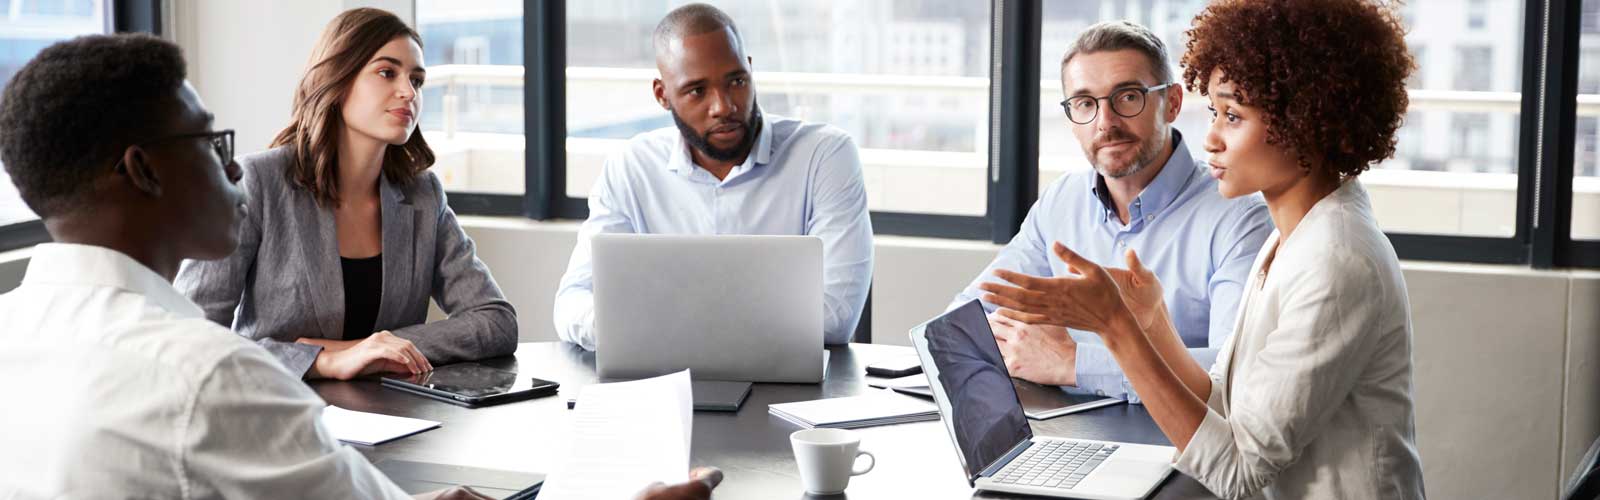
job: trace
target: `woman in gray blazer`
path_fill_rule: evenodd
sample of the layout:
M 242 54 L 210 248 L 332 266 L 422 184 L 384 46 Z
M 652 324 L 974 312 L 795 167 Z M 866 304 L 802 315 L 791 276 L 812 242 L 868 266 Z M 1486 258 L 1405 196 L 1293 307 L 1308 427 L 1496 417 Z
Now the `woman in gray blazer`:
M 505 355 L 515 351 L 518 333 L 514 310 L 475 253 L 474 244 L 459 225 L 437 177 L 427 170 L 435 158 L 416 125 L 421 108 L 420 89 L 425 76 L 419 35 L 394 15 L 377 9 L 354 9 L 337 16 L 323 32 L 295 96 L 293 122 L 275 138 L 272 149 L 238 159 L 244 173 L 240 186 L 248 196 L 248 213 L 237 252 L 223 261 L 186 261 L 175 281 L 176 287 L 203 308 L 208 318 L 258 342 L 296 375 L 345 379 L 372 372 L 424 372 L 434 364 Z M 430 297 L 449 315 L 448 319 L 426 324 Z

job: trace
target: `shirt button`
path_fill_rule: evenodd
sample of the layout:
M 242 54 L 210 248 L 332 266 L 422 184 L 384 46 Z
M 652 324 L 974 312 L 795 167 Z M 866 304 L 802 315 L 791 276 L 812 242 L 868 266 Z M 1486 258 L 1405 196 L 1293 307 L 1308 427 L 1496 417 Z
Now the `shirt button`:
M 1106 394 L 1104 390 L 1097 390 L 1096 393 L 1099 396 L 1106 396 Z
M 1153 220 L 1154 216 L 1152 215 L 1147 215 L 1144 219 L 1148 221 Z

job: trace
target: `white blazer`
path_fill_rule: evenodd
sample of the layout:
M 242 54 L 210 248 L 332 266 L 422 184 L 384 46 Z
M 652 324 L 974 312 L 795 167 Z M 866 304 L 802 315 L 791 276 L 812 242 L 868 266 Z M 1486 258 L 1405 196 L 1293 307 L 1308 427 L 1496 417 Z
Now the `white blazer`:
M 1223 498 L 1422 499 L 1425 490 L 1416 446 L 1412 391 L 1412 332 L 1406 288 L 1394 250 L 1373 217 L 1369 197 L 1359 182 L 1352 179 L 1313 206 L 1288 239 L 1279 243 L 1280 232 L 1274 231 L 1257 257 L 1236 322 L 1236 332 L 1225 345 L 1210 373 L 1212 384 L 1206 417 L 1174 466 Z

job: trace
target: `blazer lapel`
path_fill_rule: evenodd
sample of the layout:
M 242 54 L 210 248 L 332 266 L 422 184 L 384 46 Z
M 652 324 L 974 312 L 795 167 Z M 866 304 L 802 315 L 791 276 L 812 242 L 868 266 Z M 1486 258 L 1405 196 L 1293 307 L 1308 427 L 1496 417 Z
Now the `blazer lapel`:
M 336 223 L 332 209 L 320 205 L 307 194 L 302 192 L 300 198 L 301 212 L 307 215 L 301 219 L 309 226 L 301 235 L 307 239 L 301 247 L 303 254 L 301 258 L 306 272 L 303 283 L 307 284 L 307 292 L 312 300 L 307 306 L 311 315 L 319 329 L 320 337 L 327 339 L 343 339 L 344 294 L 338 246 Z
M 383 251 L 382 294 L 374 328 L 381 330 L 398 324 L 404 314 L 408 297 L 413 289 L 415 248 L 418 240 L 415 231 L 416 208 L 402 190 L 386 178 L 380 177 L 382 232 Z
M 1244 330 L 1246 319 L 1251 303 L 1264 286 L 1264 282 L 1260 276 L 1260 272 L 1268 255 L 1276 251 L 1280 234 L 1276 229 L 1269 236 L 1267 241 L 1258 253 L 1249 273 L 1244 292 L 1236 309 L 1236 316 L 1232 334 L 1226 343 L 1228 347 L 1226 373 L 1223 402 L 1225 408 L 1231 408 L 1231 390 L 1235 376 L 1234 370 L 1241 337 L 1246 334 Z

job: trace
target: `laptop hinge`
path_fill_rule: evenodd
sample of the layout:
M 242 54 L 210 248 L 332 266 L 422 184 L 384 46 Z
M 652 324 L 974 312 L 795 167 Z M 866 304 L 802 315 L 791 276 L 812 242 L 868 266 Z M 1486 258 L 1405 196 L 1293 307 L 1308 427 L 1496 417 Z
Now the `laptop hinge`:
M 978 477 L 989 477 L 996 473 L 1033 444 L 1032 439 L 1030 438 L 1020 442 L 1004 455 L 993 462 L 975 476 L 969 479 L 969 483 L 973 483 Z

